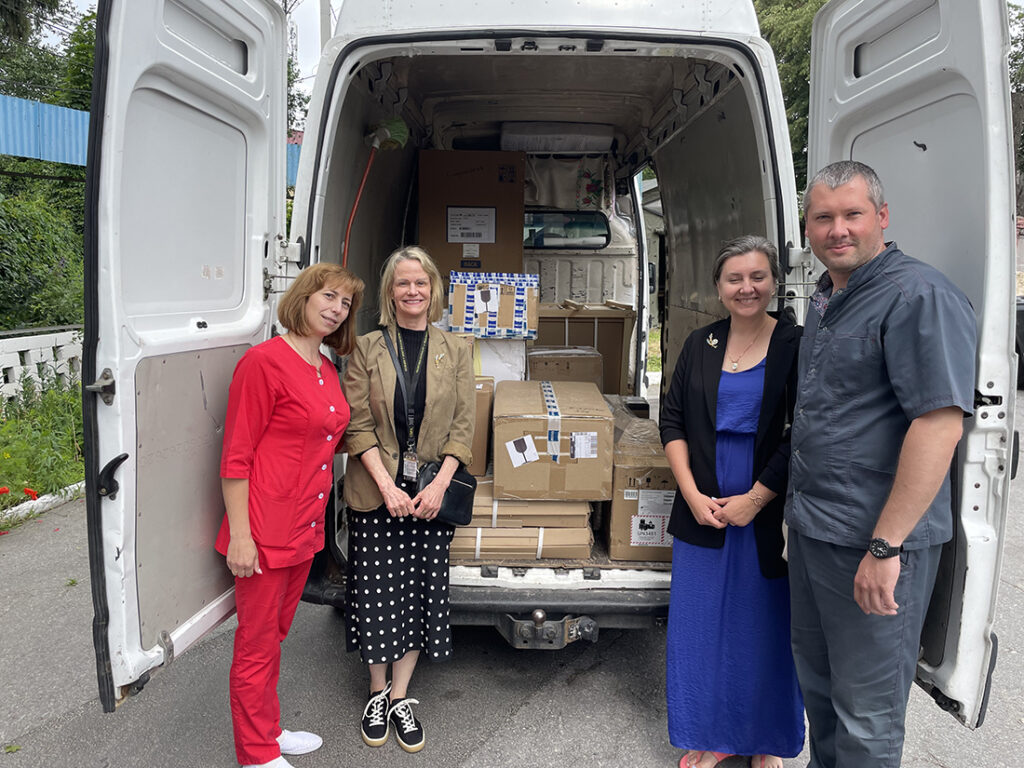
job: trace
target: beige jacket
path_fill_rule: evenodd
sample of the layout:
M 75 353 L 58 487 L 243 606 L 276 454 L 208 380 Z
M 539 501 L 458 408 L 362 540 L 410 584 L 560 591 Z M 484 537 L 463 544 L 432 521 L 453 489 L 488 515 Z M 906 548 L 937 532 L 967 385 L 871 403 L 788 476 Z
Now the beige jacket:
M 357 511 L 372 511 L 384 502 L 376 484 L 357 457 L 374 446 L 378 447 L 381 459 L 391 477 L 396 477 L 400 458 L 400 444 L 395 432 L 394 403 L 397 373 L 381 332 L 377 330 L 359 337 L 349 360 L 343 383 L 344 393 L 351 409 L 351 420 L 345 435 L 345 450 L 350 454 L 343 488 L 346 505 Z M 450 455 L 464 464 L 472 463 L 471 449 L 475 418 L 475 393 L 471 349 L 464 341 L 433 326 L 428 326 L 426 364 L 426 404 L 417 444 L 417 455 L 420 465 Z M 393 341 L 395 329 L 389 329 Z

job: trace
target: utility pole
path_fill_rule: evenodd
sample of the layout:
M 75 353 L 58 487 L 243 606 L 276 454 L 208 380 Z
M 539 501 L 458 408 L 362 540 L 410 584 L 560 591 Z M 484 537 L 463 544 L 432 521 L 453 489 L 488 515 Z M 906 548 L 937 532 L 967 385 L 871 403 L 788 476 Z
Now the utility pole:
M 334 33 L 331 27 L 331 7 L 330 0 L 320 0 L 320 32 L 321 52 Z

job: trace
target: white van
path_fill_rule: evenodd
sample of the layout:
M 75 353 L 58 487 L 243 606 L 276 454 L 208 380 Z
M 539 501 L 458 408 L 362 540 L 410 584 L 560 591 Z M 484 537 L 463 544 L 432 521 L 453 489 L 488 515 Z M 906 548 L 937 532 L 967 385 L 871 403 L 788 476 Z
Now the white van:
M 217 469 L 229 379 L 242 352 L 273 333 L 273 299 L 301 267 L 315 261 L 340 261 L 346 222 L 368 158 L 370 127 L 399 116 L 412 134 L 404 148 L 378 152 L 351 233 L 349 266 L 371 284 L 390 250 L 415 238 L 416 159 L 419 148 L 499 148 L 504 123 L 576 123 L 611 127 L 605 154 L 614 168 L 617 208 L 636 254 L 616 262 L 641 318 L 647 294 L 638 177 L 648 163 L 657 170 L 667 236 L 663 354 L 668 372 L 688 331 L 718 316 L 709 265 L 720 242 L 742 233 L 764 233 L 778 244 L 787 276 L 782 300 L 803 318 L 808 288 L 823 268 L 800 245 L 801 233 L 786 117 L 773 55 L 761 37 L 750 0 L 702 0 L 687 3 L 581 0 L 476 1 L 344 0 L 335 36 L 321 55 L 299 170 L 290 240 L 284 231 L 285 21 L 274 0 L 100 0 L 89 156 L 85 381 L 87 497 L 101 703 L 109 710 L 233 612 L 232 581 L 212 543 L 223 512 Z M 1012 295 L 1014 282 L 1013 163 L 1006 67 L 1008 36 L 1004 0 L 833 0 L 819 13 L 814 30 L 809 168 L 844 157 L 866 161 L 882 174 L 894 218 L 889 233 L 908 253 L 935 264 L 963 289 L 978 312 L 981 332 L 975 414 L 966 424 L 953 475 L 957 533 L 946 552 L 924 639 L 918 682 L 969 728 L 981 724 L 996 653 L 993 618 L 1011 466 L 1015 459 Z M 668 574 L 651 566 L 616 567 L 606 561 L 525 569 L 459 565 L 451 570 L 453 619 L 530 629 L 535 608 L 542 634 L 593 635 L 601 626 L 648 626 L 666 610 Z M 337 605 L 343 597 L 343 527 L 336 503 L 306 598 Z M 376 324 L 372 298 L 358 320 L 363 331 Z M 571 264 L 593 264 L 601 255 L 560 253 Z M 546 283 L 555 292 L 571 290 L 571 277 Z M 532 267 L 544 274 L 545 253 L 531 251 Z M 642 358 L 633 381 L 641 387 Z

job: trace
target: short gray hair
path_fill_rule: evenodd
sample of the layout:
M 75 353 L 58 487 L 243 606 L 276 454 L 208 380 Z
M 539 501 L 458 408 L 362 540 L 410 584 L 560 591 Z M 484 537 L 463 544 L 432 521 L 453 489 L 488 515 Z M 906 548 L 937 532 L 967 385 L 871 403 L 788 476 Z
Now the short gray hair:
M 756 235 L 744 235 L 731 240 L 725 243 L 718 253 L 713 266 L 713 282 L 717 285 L 726 260 L 753 251 L 762 253 L 768 260 L 772 276 L 776 284 L 781 283 L 781 275 L 777 250 L 774 244 L 766 238 Z
M 805 219 L 808 212 L 810 191 L 818 184 L 824 184 L 833 190 L 852 181 L 855 177 L 859 176 L 863 178 L 867 186 L 869 199 L 877 211 L 885 204 L 884 189 L 881 181 L 875 171 L 869 166 L 861 162 L 850 160 L 845 160 L 832 163 L 819 170 L 808 182 L 803 197 L 803 212 Z

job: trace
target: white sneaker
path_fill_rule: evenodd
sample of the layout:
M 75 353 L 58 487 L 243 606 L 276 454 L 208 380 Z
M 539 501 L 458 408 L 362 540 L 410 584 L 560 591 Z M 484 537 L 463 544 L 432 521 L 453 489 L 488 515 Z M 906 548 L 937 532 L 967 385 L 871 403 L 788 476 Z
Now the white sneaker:
M 281 751 L 283 755 L 301 755 L 313 752 L 321 747 L 324 739 L 314 733 L 302 731 L 290 731 L 282 728 L 282 732 L 277 738 Z
M 272 760 L 272 761 L 260 764 L 255 764 L 243 765 L 242 768 L 294 768 L 284 757 L 279 757 Z

